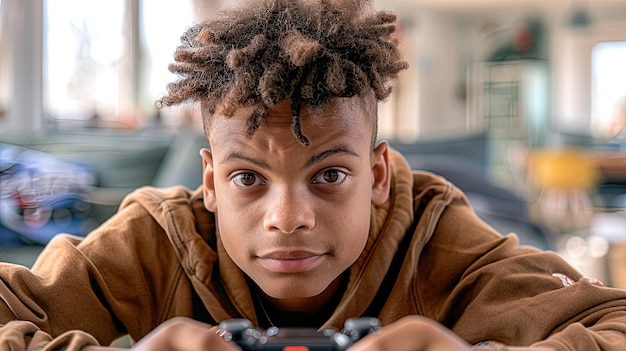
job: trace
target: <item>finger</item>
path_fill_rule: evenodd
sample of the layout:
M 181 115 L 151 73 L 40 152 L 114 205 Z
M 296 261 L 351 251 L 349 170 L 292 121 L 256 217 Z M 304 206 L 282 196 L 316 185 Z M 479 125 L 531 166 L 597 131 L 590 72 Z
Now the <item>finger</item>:
M 396 351 L 416 351 L 425 349 L 424 348 L 423 340 L 414 336 L 421 333 L 413 329 L 412 333 L 408 329 L 407 323 L 396 322 L 382 328 L 378 331 L 370 334 L 350 347 L 347 351 L 384 351 L 393 349 Z
M 470 350 L 471 346 L 451 331 L 439 324 L 427 318 L 416 316 L 409 316 L 395 322 L 386 326 L 376 333 L 370 334 L 351 347 L 348 351 L 385 351 L 389 350 L 400 351 L 436 351 L 434 350 L 459 351 Z
M 151 333 L 142 339 L 132 348 L 139 351 L 148 350 L 179 351 L 239 351 L 239 348 L 234 344 L 225 341 L 219 331 L 218 327 L 199 322 L 188 318 L 178 317 L 165 322 Z

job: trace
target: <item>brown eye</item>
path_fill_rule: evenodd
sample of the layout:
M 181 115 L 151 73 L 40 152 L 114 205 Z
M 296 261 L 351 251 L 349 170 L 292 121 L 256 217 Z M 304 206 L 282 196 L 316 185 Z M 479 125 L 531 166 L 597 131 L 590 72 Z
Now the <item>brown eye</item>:
M 335 169 L 327 169 L 317 175 L 313 180 L 313 184 L 321 184 L 334 185 L 342 183 L 346 179 L 347 175 L 345 172 Z
M 237 175 L 233 178 L 234 182 L 238 185 L 243 187 L 247 187 L 255 185 L 260 182 L 259 181 L 259 180 L 255 174 L 250 172 L 245 172 Z
M 328 170 L 323 173 L 323 177 L 325 181 L 329 183 L 333 183 L 337 181 L 339 177 L 338 171 L 334 170 Z
M 242 174 L 241 179 L 241 183 L 244 185 L 253 185 L 255 181 L 255 177 L 253 174 L 247 173 L 246 174 Z

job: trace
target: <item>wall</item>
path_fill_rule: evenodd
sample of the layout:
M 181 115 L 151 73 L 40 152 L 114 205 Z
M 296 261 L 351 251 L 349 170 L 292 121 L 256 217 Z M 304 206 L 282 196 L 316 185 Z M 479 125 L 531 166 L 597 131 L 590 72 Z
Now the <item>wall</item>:
M 591 112 L 591 50 L 597 42 L 611 40 L 626 40 L 626 2 L 613 4 L 609 7 L 597 8 L 592 6 L 589 11 L 592 17 L 592 24 L 584 30 L 570 28 L 566 22 L 571 13 L 570 4 L 562 3 L 560 7 L 550 6 L 527 9 L 492 9 L 488 11 L 442 10 L 386 1 L 378 7 L 397 11 L 403 20 L 413 24 L 404 30 L 405 40 L 409 41 L 407 56 L 415 70 L 408 73 L 410 79 L 415 79 L 411 88 L 395 99 L 395 111 L 405 111 L 401 115 L 402 123 L 413 123 L 418 127 L 396 128 L 399 138 L 405 140 L 474 134 L 482 128 L 471 103 L 466 106 L 460 95 L 462 83 L 473 83 L 465 79 L 471 68 L 471 62 L 483 60 L 519 22 L 529 15 L 539 16 L 544 22 L 546 51 L 546 57 L 550 63 L 550 79 L 551 120 L 547 125 L 552 125 L 554 130 L 577 134 L 589 134 L 592 129 Z M 480 93 L 480 87 L 474 86 L 473 93 Z M 404 113 L 416 113 L 410 119 Z
M 460 95 L 467 82 L 465 78 L 466 58 L 461 52 L 460 40 L 456 18 L 434 11 L 414 11 L 411 17 L 403 18 L 403 40 L 402 47 L 411 67 L 403 73 L 396 85 L 395 95 L 389 103 L 395 105 L 386 112 L 395 115 L 395 128 L 382 129 L 381 133 L 384 138 L 389 134 L 404 142 L 437 137 L 441 135 L 452 135 L 467 133 L 467 117 L 465 99 Z
M 582 30 L 576 30 L 558 25 L 557 21 L 553 22 L 552 56 L 553 60 L 553 80 L 556 87 L 553 91 L 554 107 L 554 123 L 557 128 L 564 131 L 588 133 L 590 131 L 597 132 L 598 126 L 592 122 L 591 79 L 591 53 L 595 44 L 604 41 L 626 41 L 626 12 L 623 19 L 607 20 L 594 24 L 590 27 Z

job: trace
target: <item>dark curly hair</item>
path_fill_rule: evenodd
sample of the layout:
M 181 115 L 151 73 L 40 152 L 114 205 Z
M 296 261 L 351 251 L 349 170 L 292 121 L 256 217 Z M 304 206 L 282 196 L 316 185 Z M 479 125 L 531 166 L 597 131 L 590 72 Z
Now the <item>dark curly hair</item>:
M 215 18 L 193 26 L 184 33 L 169 70 L 181 76 L 179 80 L 168 85 L 168 94 L 156 102 L 159 107 L 188 102 L 202 102 L 205 129 L 210 115 L 216 112 L 231 117 L 238 107 L 249 107 L 253 111 L 247 120 L 247 134 L 251 137 L 263 122 L 268 111 L 280 101 L 290 99 L 293 113 L 292 131 L 297 139 L 305 145 L 310 142 L 301 129 L 300 109 L 303 104 L 313 109 L 336 97 L 360 96 L 370 90 L 379 101 L 388 97 L 391 91 L 390 82 L 399 72 L 407 67 L 392 37 L 396 29 L 396 15 L 388 12 L 370 12 L 370 1 L 356 0 L 259 0 L 222 12 Z

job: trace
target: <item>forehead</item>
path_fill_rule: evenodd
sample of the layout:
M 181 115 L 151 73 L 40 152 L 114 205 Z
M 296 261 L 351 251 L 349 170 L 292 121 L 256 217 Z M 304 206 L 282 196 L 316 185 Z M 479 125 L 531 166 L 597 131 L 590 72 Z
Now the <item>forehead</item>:
M 329 102 L 318 107 L 311 108 L 307 105 L 301 105 L 300 110 L 300 116 L 303 133 L 308 137 L 314 139 L 314 134 L 325 131 L 342 131 L 356 130 L 368 132 L 370 136 L 375 132 L 376 122 L 376 100 L 357 96 L 344 98 L 334 98 Z M 237 135 L 246 134 L 247 123 L 252 113 L 252 108 L 240 108 L 231 116 L 225 116 L 218 113 L 211 115 L 204 114 L 206 132 L 210 144 L 220 143 Z M 259 129 L 255 133 L 263 132 L 275 134 L 286 134 L 295 140 L 291 127 L 293 123 L 293 115 L 291 105 L 291 100 L 284 100 L 270 109 Z

